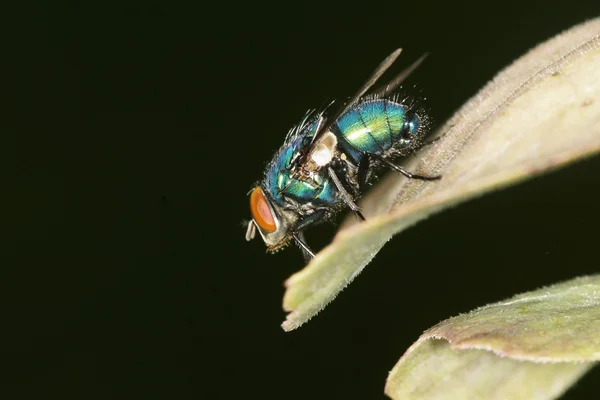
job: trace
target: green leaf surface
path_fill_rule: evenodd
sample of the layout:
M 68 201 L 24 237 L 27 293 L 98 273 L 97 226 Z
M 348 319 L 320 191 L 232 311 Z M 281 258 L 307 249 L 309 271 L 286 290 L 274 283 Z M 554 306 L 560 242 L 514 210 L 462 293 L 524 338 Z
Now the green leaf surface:
M 336 295 L 354 279 L 392 236 L 434 213 L 486 193 L 533 177 L 596 153 L 600 150 L 600 18 L 575 27 L 536 47 L 500 73 L 454 115 L 436 134 L 444 136 L 424 151 L 408 160 L 403 161 L 402 165 L 417 173 L 428 175 L 443 175 L 442 180 L 436 182 L 410 181 L 395 174 L 386 178 L 366 196 L 360 204 L 368 220 L 357 224 L 352 217 L 344 223 L 330 245 L 326 246 L 306 267 L 287 280 L 283 308 L 290 312 L 282 326 L 287 331 L 296 329 L 325 307 Z
M 463 315 L 448 319 L 427 330 L 406 352 L 390 373 L 385 390 L 386 394 L 392 398 L 405 400 L 416 399 L 550 399 L 557 398 L 600 359 L 600 274 L 576 279 L 516 296 L 508 300 L 485 306 Z

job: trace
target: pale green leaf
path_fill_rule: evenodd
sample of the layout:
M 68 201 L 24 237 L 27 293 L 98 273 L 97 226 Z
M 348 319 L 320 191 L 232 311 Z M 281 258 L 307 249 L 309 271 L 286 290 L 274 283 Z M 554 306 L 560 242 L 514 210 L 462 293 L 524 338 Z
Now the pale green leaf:
M 462 107 L 436 134 L 446 134 L 432 146 L 402 165 L 424 175 L 444 175 L 439 182 L 408 181 L 397 175 L 388 177 L 360 202 L 368 221 L 357 224 L 351 220 L 345 223 L 330 245 L 324 248 L 309 265 L 288 279 L 283 308 L 290 313 L 282 326 L 289 331 L 300 326 L 322 309 L 361 271 L 392 236 L 434 213 L 483 194 L 552 170 L 600 151 L 600 18 L 578 26 L 536 47 L 507 68 Z
M 406 352 L 390 373 L 385 391 L 390 398 L 407 400 L 414 399 L 550 399 L 557 398 L 600 359 L 600 274 L 576 279 L 516 296 L 508 300 L 482 307 L 469 313 L 446 320 L 428 330 Z

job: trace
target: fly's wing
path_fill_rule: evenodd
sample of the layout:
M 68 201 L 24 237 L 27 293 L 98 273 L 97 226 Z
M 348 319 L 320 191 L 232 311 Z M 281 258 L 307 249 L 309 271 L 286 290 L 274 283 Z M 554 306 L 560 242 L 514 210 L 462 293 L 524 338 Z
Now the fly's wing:
M 316 144 L 317 139 L 324 133 L 328 131 L 337 120 L 341 116 L 351 108 L 355 102 L 365 94 L 389 68 L 393 64 L 400 54 L 403 49 L 399 48 L 394 51 L 385 59 L 377 67 L 357 92 L 344 103 L 339 106 L 335 112 L 326 118 L 324 117 L 314 135 L 311 142 L 311 148 L 307 155 L 311 154 Z M 382 97 L 394 91 L 424 60 L 429 54 L 425 53 L 411 65 L 403 70 L 387 84 L 372 93 L 375 97 Z
M 402 50 L 400 47 L 390 54 L 387 58 L 383 60 L 357 92 L 344 103 L 339 106 L 335 112 L 331 115 L 319 126 L 319 130 L 315 132 L 312 142 L 314 144 L 318 137 L 329 130 L 329 129 L 341 115 L 343 115 L 354 103 L 357 100 L 365 94 L 367 90 L 369 90 L 387 69 L 393 64 L 400 54 Z
M 403 70 L 393 79 L 388 83 L 386 85 L 379 88 L 371 93 L 376 97 L 382 97 L 387 95 L 394 91 L 411 73 L 415 71 L 418 67 L 425 59 L 430 53 L 425 53 L 411 65 Z

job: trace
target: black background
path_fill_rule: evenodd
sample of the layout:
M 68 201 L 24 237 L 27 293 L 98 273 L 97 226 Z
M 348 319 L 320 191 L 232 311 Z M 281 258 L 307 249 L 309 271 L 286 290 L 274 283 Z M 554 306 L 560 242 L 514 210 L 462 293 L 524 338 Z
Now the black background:
M 352 93 L 377 64 L 397 46 L 406 49 L 398 64 L 406 65 L 427 50 L 432 55 L 409 81 L 426 100 L 433 119 L 440 123 L 507 64 L 538 43 L 584 20 L 600 15 L 600 3 L 590 2 L 421 2 L 417 1 L 318 3 L 141 2 L 82 4 L 52 3 L 5 14 L 11 30 L 4 47 L 5 84 L 3 157 L 8 163 L 3 221 L 9 247 L 2 257 L 2 359 L 8 368 L 3 374 L 5 398 L 59 398 L 66 399 L 149 398 L 382 399 L 386 374 L 422 331 L 447 317 L 553 282 L 598 271 L 598 157 L 457 207 L 418 224 L 392 240 L 366 269 L 331 305 L 298 331 L 285 334 L 279 326 L 286 316 L 281 308 L 284 280 L 303 265 L 296 249 L 266 256 L 261 240 L 245 243 L 242 220 L 249 217 L 247 193 L 289 129 L 307 109 Z M 599 391 L 596 369 L 569 392 L 567 399 L 586 398 Z M 309 231 L 309 240 L 319 246 L 326 244 L 334 228 L 325 226 Z

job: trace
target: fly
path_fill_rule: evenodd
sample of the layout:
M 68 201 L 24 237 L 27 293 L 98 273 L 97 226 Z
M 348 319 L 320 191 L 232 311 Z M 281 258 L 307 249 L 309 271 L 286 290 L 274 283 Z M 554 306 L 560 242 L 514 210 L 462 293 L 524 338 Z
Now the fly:
M 397 165 L 393 161 L 411 154 L 434 141 L 424 141 L 425 131 L 425 116 L 405 101 L 390 95 L 421 63 L 426 55 L 422 56 L 383 87 L 366 96 L 365 94 L 400 55 L 401 49 L 397 49 L 380 64 L 356 93 L 329 115 L 324 111 L 309 111 L 297 126 L 290 130 L 283 144 L 266 168 L 263 179 L 250 193 L 250 207 L 252 218 L 247 225 L 246 240 L 254 239 L 257 230 L 266 244 L 268 252 L 274 252 L 286 246 L 293 241 L 301 250 L 307 262 L 315 255 L 304 238 L 304 231 L 309 227 L 331 219 L 341 210 L 349 208 L 361 219 L 366 220 L 356 203 L 374 177 L 374 171 L 382 167 L 396 171 L 409 178 L 429 181 L 438 180 L 442 176 L 425 176 L 414 174 Z

